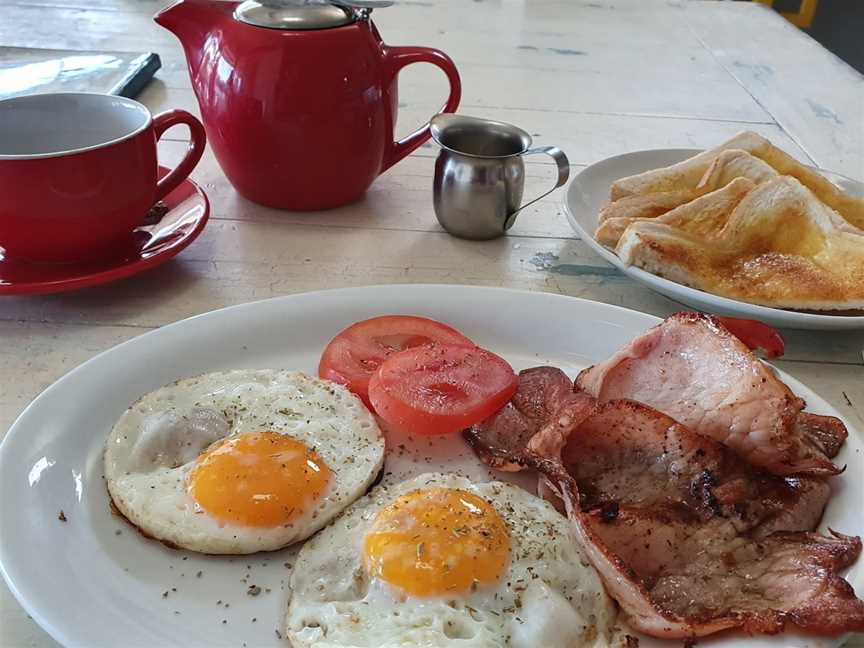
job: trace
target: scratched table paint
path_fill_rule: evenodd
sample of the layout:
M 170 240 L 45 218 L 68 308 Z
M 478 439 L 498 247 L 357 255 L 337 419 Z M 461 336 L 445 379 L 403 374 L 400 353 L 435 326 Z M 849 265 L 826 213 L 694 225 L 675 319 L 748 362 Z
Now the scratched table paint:
M 376 12 L 375 20 L 388 43 L 436 45 L 452 56 L 464 77 L 462 112 L 516 123 L 533 134 L 538 145 L 555 144 L 567 151 L 576 173 L 583 165 L 626 151 L 654 147 L 708 147 L 743 129 L 757 130 L 804 161 L 864 180 L 864 83 L 861 76 L 769 10 L 752 3 L 626 0 L 404 0 L 394 8 Z M 525 210 L 508 238 L 482 243 L 461 241 L 444 234 L 433 217 L 430 188 L 436 151 L 430 143 L 381 177 L 361 202 L 322 214 L 285 213 L 252 204 L 235 195 L 209 151 L 193 175 L 212 198 L 212 221 L 200 239 L 169 265 L 123 282 L 74 294 L 0 299 L 0 435 L 34 396 L 67 371 L 101 351 L 160 325 L 226 305 L 321 288 L 381 283 L 440 282 L 503 286 L 568 294 L 626 306 L 663 316 L 681 307 L 633 283 L 602 261 L 574 236 L 562 214 L 561 191 Z M 163 0 L 4 0 L 0 5 L 0 43 L 7 46 L 148 51 L 158 51 L 165 66 L 141 99 L 155 111 L 175 106 L 198 112 L 178 42 L 150 20 Z M 864 431 L 864 333 L 821 334 L 786 331 L 788 355 L 778 365 L 815 389 Z M 414 65 L 401 75 L 399 132 L 408 133 L 444 100 L 446 82 L 435 69 Z M 0 585 L 0 646 L 55 646 Z M 526 194 L 538 193 L 554 179 L 554 167 L 537 158 L 529 160 Z M 159 150 L 166 165 L 182 155 L 184 133 L 171 130 Z M 864 646 L 860 636 L 851 645 Z

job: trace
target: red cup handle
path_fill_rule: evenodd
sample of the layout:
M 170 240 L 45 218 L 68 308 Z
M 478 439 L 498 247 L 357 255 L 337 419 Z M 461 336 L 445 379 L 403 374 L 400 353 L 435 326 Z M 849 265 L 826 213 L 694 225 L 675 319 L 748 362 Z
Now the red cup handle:
M 439 112 L 455 112 L 461 97 L 461 83 L 458 71 L 449 56 L 437 49 L 422 47 L 394 47 L 386 46 L 383 50 L 383 61 L 385 77 L 385 88 L 389 88 L 402 68 L 412 63 L 431 63 L 445 72 L 450 85 L 450 92 L 446 102 Z M 412 152 L 431 137 L 429 121 L 417 130 L 398 142 L 391 142 L 385 151 L 383 162 L 382 172 Z
M 153 119 L 153 126 L 157 142 L 170 127 L 182 124 L 187 125 L 190 131 L 190 141 L 185 154 L 180 163 L 166 175 L 158 181 L 156 188 L 156 201 L 162 200 L 172 191 L 178 187 L 190 174 L 202 157 L 206 143 L 206 134 L 203 126 L 199 120 L 187 111 L 176 109 L 157 114 Z

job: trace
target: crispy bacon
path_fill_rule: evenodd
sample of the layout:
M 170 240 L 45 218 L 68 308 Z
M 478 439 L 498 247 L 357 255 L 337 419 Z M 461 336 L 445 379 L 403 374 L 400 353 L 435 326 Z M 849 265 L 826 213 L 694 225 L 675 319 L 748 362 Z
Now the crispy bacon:
M 795 433 L 807 439 L 809 443 L 817 447 L 829 458 L 833 458 L 839 453 L 848 433 L 846 428 L 842 421 L 835 417 L 818 415 L 802 411 L 798 415 L 795 421 Z
M 829 460 L 837 453 L 848 432 L 839 419 L 804 413 L 805 402 L 794 395 L 789 388 L 736 337 L 727 331 L 717 319 L 706 315 L 685 312 L 674 315 L 632 342 L 606 361 L 583 371 L 577 378 L 576 385 L 601 401 L 625 398 L 648 404 L 696 431 L 727 445 L 751 463 L 779 475 L 798 474 L 828 476 L 842 471 Z
M 573 392 L 564 373 L 546 366 L 523 371 L 516 396 L 504 410 L 465 433 L 478 455 L 489 464 L 502 469 L 537 468 L 541 474 L 539 490 L 564 507 L 590 559 L 633 627 L 660 638 L 696 638 L 734 627 L 749 633 L 778 633 L 789 624 L 809 633 L 831 635 L 864 630 L 864 605 L 840 574 L 861 554 L 861 540 L 832 532 L 830 538 L 814 532 L 831 492 L 823 477 L 841 472 L 830 460 L 838 453 L 848 432 L 840 419 L 803 412 L 804 403 L 714 317 L 681 312 L 633 342 L 604 363 L 581 372 Z
M 664 414 L 639 403 L 623 400 L 600 405 L 564 434 L 546 427 L 528 443 L 528 448 L 534 453 L 559 460 L 578 485 L 584 510 L 601 509 L 608 504 L 659 510 L 684 508 L 700 521 L 719 517 L 734 521 L 739 531 L 763 536 L 775 531 L 802 531 L 814 529 L 830 496 L 830 487 L 823 479 L 808 477 L 785 478 L 761 472 L 748 465 L 719 443 L 695 433 Z
M 574 400 L 584 402 L 587 397 L 574 394 L 570 378 L 561 369 L 540 366 L 520 371 L 517 392 L 508 404 L 491 417 L 465 431 L 465 437 L 481 460 L 494 468 L 505 471 L 521 471 L 522 452 L 530 438 L 567 403 Z
M 568 515 L 591 560 L 633 627 L 655 637 L 682 638 L 703 636 L 733 627 L 752 633 L 777 633 L 790 624 L 810 633 L 832 635 L 864 629 L 864 604 L 839 574 L 861 554 L 861 540 L 836 534 L 829 538 L 813 532 L 830 494 L 823 479 L 808 477 L 786 478 L 765 473 L 747 465 L 721 444 L 700 435 L 654 409 L 633 401 L 611 401 L 594 409 L 564 437 L 546 427 L 533 438 L 524 453 L 525 461 L 540 470 L 546 485 L 563 500 Z

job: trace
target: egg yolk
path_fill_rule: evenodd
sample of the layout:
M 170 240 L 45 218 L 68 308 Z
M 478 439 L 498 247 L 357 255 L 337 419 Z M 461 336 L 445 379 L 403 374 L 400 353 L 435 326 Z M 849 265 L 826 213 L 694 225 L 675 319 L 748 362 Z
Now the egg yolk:
M 404 495 L 377 514 L 364 541 L 364 564 L 366 571 L 411 595 L 422 596 L 447 595 L 473 591 L 479 587 L 496 583 L 503 574 L 509 557 L 510 541 L 505 522 L 493 506 L 481 497 L 460 489 L 437 488 L 415 491 Z
M 223 523 L 255 527 L 273 527 L 287 525 L 310 509 L 321 496 L 329 483 L 330 471 L 326 464 L 310 449 L 300 441 L 275 432 L 256 432 L 236 435 L 215 443 L 199 456 L 188 478 L 189 492 L 198 505 L 205 511 Z

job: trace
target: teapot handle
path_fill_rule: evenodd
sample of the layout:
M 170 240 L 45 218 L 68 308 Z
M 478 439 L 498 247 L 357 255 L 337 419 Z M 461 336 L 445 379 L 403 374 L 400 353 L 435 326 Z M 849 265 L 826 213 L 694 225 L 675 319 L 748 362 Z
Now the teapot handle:
M 422 47 L 396 47 L 384 46 L 382 50 L 384 77 L 385 99 L 389 110 L 392 104 L 392 120 L 395 125 L 396 118 L 396 99 L 390 96 L 390 89 L 395 83 L 397 75 L 402 68 L 413 63 L 431 63 L 444 71 L 450 84 L 450 92 L 446 102 L 439 112 L 455 112 L 461 97 L 461 83 L 458 71 L 449 56 L 437 49 Z M 389 143 L 385 149 L 381 173 L 412 152 L 431 137 L 429 121 L 401 141 Z

